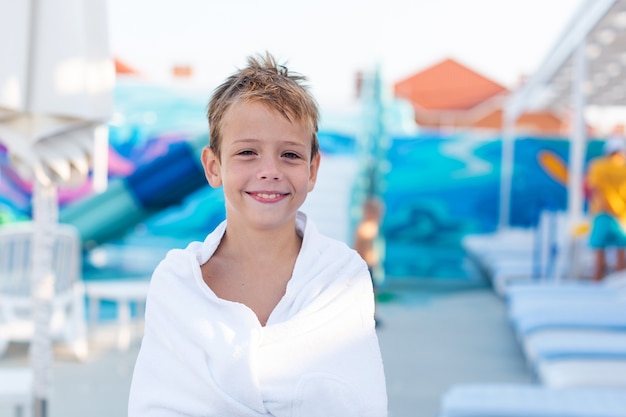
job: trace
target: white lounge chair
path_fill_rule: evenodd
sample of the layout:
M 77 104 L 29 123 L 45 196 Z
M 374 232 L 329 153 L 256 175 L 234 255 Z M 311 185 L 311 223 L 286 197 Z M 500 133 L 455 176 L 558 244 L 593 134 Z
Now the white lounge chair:
M 625 291 L 621 293 L 626 295 L 626 271 L 619 271 L 607 275 L 602 281 L 598 282 L 583 280 L 568 280 L 528 283 L 517 283 L 509 286 L 506 290 L 505 297 L 508 302 L 515 302 L 521 300 L 531 299 L 535 300 L 540 299 L 549 299 L 551 300 L 564 298 L 577 297 L 587 299 L 593 297 L 616 296 L 621 289 Z
M 582 302 L 578 304 L 567 303 L 562 306 L 555 305 L 551 307 L 540 308 L 525 312 L 512 320 L 513 326 L 519 337 L 523 338 L 532 333 L 538 331 L 562 329 L 597 330 L 626 331 L 626 302 L 601 303 L 597 302 Z
M 524 285 L 514 286 L 509 289 L 507 300 L 507 313 L 517 333 L 522 337 L 539 330 L 554 329 L 626 330 L 626 292 L 625 277 L 621 274 L 601 284 L 593 284 L 587 283 L 555 285 Z
M 567 215 L 563 212 L 546 210 L 541 213 L 536 229 L 514 229 L 499 231 L 489 235 L 469 235 L 463 238 L 462 245 L 468 255 L 479 263 L 488 276 L 496 293 L 503 296 L 506 292 L 508 286 L 518 282 L 540 282 L 559 279 L 568 274 L 570 270 L 572 251 L 571 232 Z
M 603 360 L 607 359 L 614 360 L 626 360 L 626 332 L 622 331 L 567 330 L 552 330 L 550 331 L 542 331 L 531 334 L 522 341 L 524 354 L 529 362 L 533 364 L 556 360 Z
M 32 268 L 31 264 L 34 224 L 29 221 L 0 226 L 0 355 L 2 355 L 10 342 L 30 342 L 34 332 L 34 322 L 32 316 L 31 274 Z M 74 227 L 66 224 L 57 224 L 54 230 L 52 266 L 55 277 L 55 289 L 50 320 L 50 327 L 52 339 L 64 341 L 79 359 L 85 359 L 87 352 L 87 340 L 84 289 L 81 279 L 81 248 L 79 235 Z
M 538 379 L 543 385 L 554 388 L 575 387 L 615 387 L 626 388 L 626 331 L 572 330 L 550 330 L 535 332 L 525 337 L 522 341 L 524 352 Z
M 553 389 L 535 385 L 507 384 L 460 384 L 451 387 L 442 397 L 439 417 L 595 417 L 626 417 L 626 390 L 620 389 L 583 389 L 579 388 L 559 389 Z
M 507 307 L 507 313 L 510 320 L 515 323 L 521 320 L 526 316 L 540 314 L 550 315 L 557 310 L 559 314 L 563 314 L 569 311 L 596 309 L 599 311 L 612 306 L 618 307 L 622 306 L 626 307 L 626 291 L 623 291 L 621 295 L 617 292 L 611 296 L 608 293 L 603 296 L 598 295 L 586 297 L 580 296 L 560 297 L 556 296 L 552 299 L 545 297 L 538 297 L 535 299 L 522 299 L 509 303 Z
M 591 359 L 587 358 L 577 359 L 569 359 L 542 361 L 537 364 L 537 372 L 538 378 L 544 386 L 557 389 L 570 388 L 619 388 L 625 391 L 624 395 L 626 398 L 626 360 L 614 359 Z
M 550 388 L 592 387 L 615 387 L 626 388 L 626 304 L 626 292 L 624 273 L 619 273 L 607 278 L 603 283 L 570 283 L 558 285 L 537 285 L 521 284 L 510 287 L 507 299 L 508 315 L 516 331 L 528 362 L 542 384 Z
M 514 327 L 524 334 L 545 327 L 556 329 L 562 328 L 587 327 L 594 331 L 594 326 L 599 328 L 626 329 L 626 323 L 622 313 L 626 307 L 626 277 L 623 272 L 607 278 L 603 283 L 571 283 L 556 285 L 540 285 L 520 284 L 510 287 L 506 300 L 507 304 L 507 314 Z M 618 317 L 611 317 L 617 311 Z M 607 323 L 602 323 L 605 316 Z M 589 317 L 584 317 L 587 312 Z

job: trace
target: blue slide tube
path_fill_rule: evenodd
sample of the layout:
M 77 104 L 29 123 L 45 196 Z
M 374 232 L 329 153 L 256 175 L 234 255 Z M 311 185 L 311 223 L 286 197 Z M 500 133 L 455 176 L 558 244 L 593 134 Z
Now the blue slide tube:
M 78 229 L 85 249 L 90 249 L 109 240 L 122 237 L 136 225 L 158 212 L 172 205 L 180 204 L 185 197 L 207 184 L 201 162 L 201 151 L 209 142 L 205 134 L 189 142 L 178 142 L 171 145 L 167 153 L 145 165 L 138 167 L 135 172 L 125 178 L 112 181 L 106 191 L 69 205 L 61 210 L 59 218 L 60 222 L 74 225 Z

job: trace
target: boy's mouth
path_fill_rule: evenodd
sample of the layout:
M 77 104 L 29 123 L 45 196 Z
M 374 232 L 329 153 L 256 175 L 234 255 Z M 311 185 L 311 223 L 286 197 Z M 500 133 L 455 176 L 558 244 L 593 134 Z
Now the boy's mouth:
M 281 199 L 287 195 L 286 193 L 272 192 L 250 192 L 248 194 L 255 198 L 259 200 L 277 200 Z
M 273 199 L 277 198 L 281 196 L 281 194 L 275 193 L 257 193 L 256 195 L 261 198 L 266 199 Z

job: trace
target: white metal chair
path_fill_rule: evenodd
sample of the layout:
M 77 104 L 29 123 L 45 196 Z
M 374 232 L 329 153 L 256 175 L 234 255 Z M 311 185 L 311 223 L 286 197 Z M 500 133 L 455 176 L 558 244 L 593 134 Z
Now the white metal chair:
M 32 298 L 31 293 L 32 267 L 31 263 L 34 225 L 31 221 L 0 226 L 0 355 L 2 355 L 11 341 L 20 342 L 30 342 L 34 332 L 34 324 L 32 314 Z M 84 293 L 84 286 L 81 279 L 81 251 L 80 238 L 74 226 L 59 223 L 54 229 L 52 268 L 55 278 L 55 292 L 52 303 L 50 322 L 51 337 L 56 341 L 63 341 L 80 360 L 87 356 L 87 335 Z
M 31 368 L 15 367 L 11 368 L 0 368 L 0 414 L 4 415 L 12 408 L 15 417 L 31 417 L 33 414 L 33 394 L 32 390 L 33 380 L 33 372 Z

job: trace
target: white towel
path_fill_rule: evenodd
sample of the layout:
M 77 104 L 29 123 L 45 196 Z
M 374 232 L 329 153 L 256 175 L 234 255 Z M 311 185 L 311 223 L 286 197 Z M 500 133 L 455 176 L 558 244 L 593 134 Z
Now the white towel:
M 194 242 L 184 250 L 172 250 L 154 271 L 148 295 L 144 336 L 134 372 L 129 401 L 129 417 L 215 416 L 224 417 L 272 416 L 279 417 L 382 417 L 387 416 L 387 400 L 382 360 L 374 325 L 374 302 L 372 285 L 365 262 L 345 244 L 321 235 L 303 213 L 298 213 L 297 227 L 304 240 L 284 296 L 271 314 L 265 327 L 261 326 L 254 312 L 244 305 L 218 298 L 203 281 L 200 268 L 215 251 L 226 229 L 225 221 L 202 242 Z

